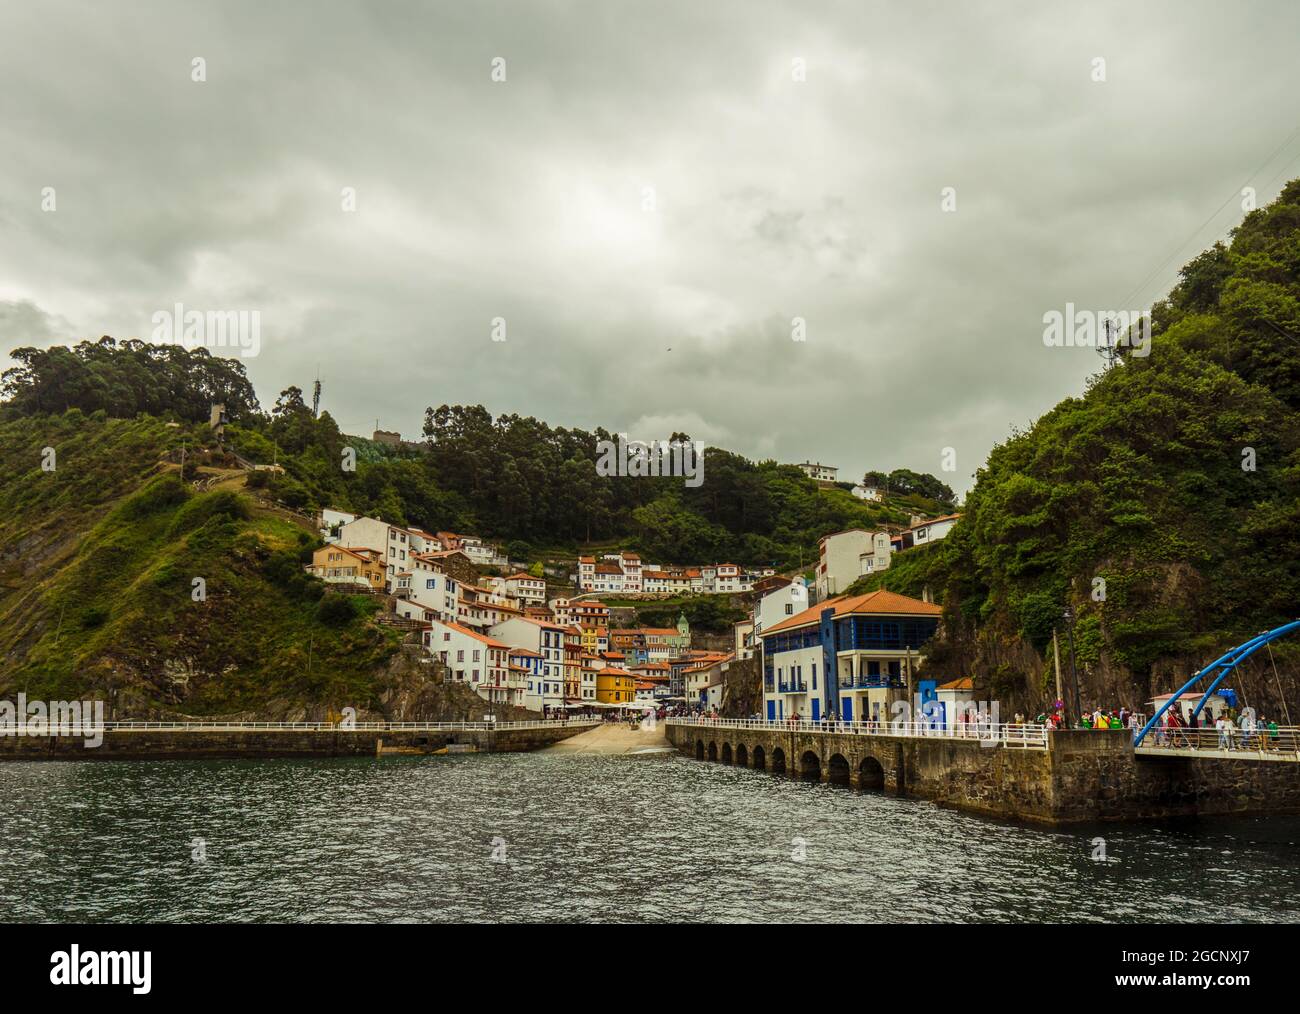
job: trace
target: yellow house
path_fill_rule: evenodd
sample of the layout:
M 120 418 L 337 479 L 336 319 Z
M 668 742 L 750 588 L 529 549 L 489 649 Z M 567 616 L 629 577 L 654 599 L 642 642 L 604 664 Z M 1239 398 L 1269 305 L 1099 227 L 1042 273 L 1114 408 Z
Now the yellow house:
M 328 583 L 367 585 L 381 592 L 385 587 L 386 576 L 384 562 L 378 551 L 362 548 L 349 548 L 330 543 L 313 552 L 313 561 L 308 571 Z
M 636 677 L 631 673 L 622 669 L 610 667 L 597 671 L 597 698 L 599 702 L 612 704 L 631 703 L 634 699 Z
M 582 637 L 582 650 L 593 654 L 597 654 L 608 647 L 608 631 L 606 627 L 590 624 L 580 626 Z

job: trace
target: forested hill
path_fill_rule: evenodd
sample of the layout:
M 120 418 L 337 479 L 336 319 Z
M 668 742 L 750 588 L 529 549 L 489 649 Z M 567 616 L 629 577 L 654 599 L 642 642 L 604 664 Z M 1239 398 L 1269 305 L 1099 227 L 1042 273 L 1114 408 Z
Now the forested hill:
M 5 373 L 0 421 L 73 409 L 110 418 L 134 418 L 140 413 L 203 427 L 212 401 L 225 401 L 230 419 L 226 444 L 248 460 L 283 465 L 287 474 L 272 481 L 271 494 L 290 506 L 311 511 L 326 505 L 438 530 L 470 531 L 511 545 L 513 558 L 530 558 L 596 544 L 635 549 L 659 563 L 729 562 L 787 568 L 812 564 L 818 537 L 843 528 L 907 524 L 912 515 L 932 516 L 952 510 L 952 490 L 934 477 L 900 469 L 883 477 L 892 492 L 884 505 L 854 499 L 848 485 L 821 487 L 792 465 L 753 461 L 722 449 L 707 449 L 703 485 L 690 489 L 680 478 L 608 477 L 597 474 L 598 441 L 616 439 L 612 433 L 554 427 L 533 418 L 510 414 L 493 417 L 481 405 L 428 407 L 423 441 L 397 448 L 342 434 L 327 410 L 316 419 L 296 386 L 283 391 L 269 412 L 263 412 L 240 360 L 214 358 L 205 351 L 104 338 L 71 348 L 19 349 L 12 353 L 19 365 Z M 344 448 L 356 451 L 356 471 L 343 468 Z
M 1148 358 L 1131 356 L 1095 377 L 1084 395 L 1063 401 L 1034 425 L 993 449 L 965 503 L 963 521 L 943 543 L 901 558 L 883 576 L 861 583 L 917 593 L 927 585 L 946 608 L 948 638 L 931 653 L 940 671 L 975 675 L 994 693 L 1036 705 L 1055 696 L 1049 641 L 1067 603 L 1076 615 L 1075 637 L 1086 702 L 1138 705 L 1250 635 L 1300 615 L 1300 181 L 1292 181 L 1273 205 L 1251 212 L 1226 245 L 1219 243 L 1186 265 L 1174 290 L 1153 308 L 1153 344 Z M 1242 680 L 1271 715 L 1277 706 L 1276 680 L 1267 658 Z M 1295 644 L 1273 649 L 1295 715 L 1297 707 Z
M 911 514 L 946 513 L 951 492 L 934 478 L 900 470 L 888 477 L 893 494 L 886 504 L 863 504 L 842 487 L 822 488 L 791 466 L 754 462 L 718 449 L 708 452 L 703 487 L 688 489 L 679 479 L 603 478 L 595 473 L 596 440 L 610 435 L 558 429 L 522 416 L 491 417 L 480 406 L 430 408 L 427 443 L 391 447 L 341 433 L 327 411 L 316 419 L 294 387 L 264 413 L 240 360 L 211 357 L 204 351 L 103 338 L 68 348 L 18 348 L 4 381 L 0 428 L 0 695 L 111 700 L 116 715 L 233 715 L 270 718 L 323 717 L 346 706 L 384 717 L 437 717 L 446 703 L 424 700 L 410 712 L 412 664 L 398 647 L 402 633 L 371 620 L 380 598 L 332 593 L 302 570 L 320 543 L 310 512 L 329 505 L 437 530 L 462 530 L 505 541 L 515 561 L 570 554 L 591 540 L 639 550 L 660 561 L 812 564 L 817 537 L 848 525 L 905 524 Z M 212 402 L 224 402 L 229 419 L 224 450 L 207 424 Z M 283 473 L 243 468 L 240 459 L 282 465 Z M 344 449 L 357 459 L 355 470 L 344 469 Z

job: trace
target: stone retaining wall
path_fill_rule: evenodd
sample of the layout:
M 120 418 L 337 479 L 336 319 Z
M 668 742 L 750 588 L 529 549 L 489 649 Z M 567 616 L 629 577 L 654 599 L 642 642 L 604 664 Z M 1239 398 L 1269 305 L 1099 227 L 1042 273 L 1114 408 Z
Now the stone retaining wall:
M 454 731 L 228 730 L 171 731 L 106 729 L 100 746 L 88 749 L 80 737 L 0 737 L 0 760 L 112 760 L 379 756 L 384 751 L 429 753 L 452 744 L 471 744 L 480 752 L 518 752 L 538 749 L 587 730 L 591 726 L 569 725 L 544 728 Z
M 1137 756 L 1127 733 L 1072 730 L 1050 733 L 1048 750 L 982 746 L 975 740 L 783 730 L 681 725 L 668 723 L 667 739 L 686 756 L 758 768 L 787 776 L 840 783 L 859 789 L 874 788 L 990 816 L 1050 825 L 1217 814 L 1300 813 L 1300 765 L 1296 762 Z

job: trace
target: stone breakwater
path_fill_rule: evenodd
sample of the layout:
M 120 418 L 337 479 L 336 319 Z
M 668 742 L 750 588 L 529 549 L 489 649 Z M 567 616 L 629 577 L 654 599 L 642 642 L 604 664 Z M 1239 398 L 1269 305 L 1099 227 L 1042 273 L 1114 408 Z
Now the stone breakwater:
M 1300 813 L 1300 763 L 1195 757 L 1181 753 L 1158 756 L 1136 755 L 1129 735 L 1122 731 L 1067 730 L 1049 733 L 1047 749 L 992 748 L 961 738 L 852 734 L 778 728 L 760 729 L 670 723 L 666 724 L 669 742 L 687 756 L 764 770 L 783 776 L 843 784 L 854 789 L 875 790 L 931 801 L 978 814 L 1051 826 L 1085 822 L 1138 820 L 1186 816 Z
M 513 729 L 430 730 L 410 729 L 353 730 L 331 729 L 141 729 L 105 728 L 101 745 L 89 749 L 82 738 L 66 736 L 29 736 L 0 738 L 0 760 L 129 760 L 380 756 L 386 753 L 431 753 L 453 747 L 467 747 L 479 752 L 519 752 L 540 749 L 586 731 L 591 725 L 560 724 Z

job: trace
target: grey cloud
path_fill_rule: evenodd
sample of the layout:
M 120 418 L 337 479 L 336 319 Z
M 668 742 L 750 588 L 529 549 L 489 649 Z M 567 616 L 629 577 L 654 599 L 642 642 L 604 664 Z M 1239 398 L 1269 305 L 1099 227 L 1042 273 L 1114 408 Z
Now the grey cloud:
M 0 9 L 0 301 L 30 309 L 0 317 L 5 350 L 24 341 L 143 334 L 158 307 L 260 308 L 264 350 L 248 367 L 263 399 L 322 374 L 325 406 L 347 427 L 419 430 L 425 405 L 472 401 L 565 424 L 623 430 L 689 421 L 745 454 L 836 462 L 850 478 L 867 468 L 937 469 L 944 446 L 958 449 L 958 489 L 1007 431 L 1080 390 L 1099 362 L 1090 351 L 1043 348 L 1041 314 L 1065 304 L 1113 308 L 1172 253 L 1182 251 L 1134 300 L 1145 306 L 1172 282 L 1177 267 L 1240 220 L 1236 204 L 1192 237 L 1214 208 L 1247 181 L 1268 201 L 1299 168 L 1300 142 L 1246 179 L 1293 129 L 1300 9 L 1281 0 L 1231 10 L 1206 2 L 969 5 L 673 1 L 644 9 L 597 3 L 203 5 L 149 1 L 118 7 L 57 3 Z M 40 211 L 41 187 L 57 187 L 58 211 Z M 491 343 L 490 321 L 506 317 L 510 340 Z M 507 82 L 491 83 L 490 60 L 507 59 Z M 341 188 L 357 188 L 357 212 L 340 210 Z M 1089 80 L 1094 56 L 1107 58 L 1107 82 Z M 807 320 L 808 341 L 790 341 L 792 317 Z M 955 187 L 958 211 L 940 211 L 940 191 Z M 189 80 L 193 57 L 207 60 L 207 82 Z M 807 81 L 791 80 L 792 58 L 806 60 Z

